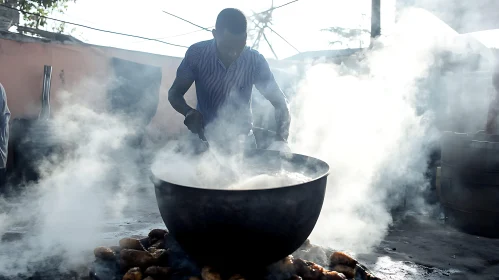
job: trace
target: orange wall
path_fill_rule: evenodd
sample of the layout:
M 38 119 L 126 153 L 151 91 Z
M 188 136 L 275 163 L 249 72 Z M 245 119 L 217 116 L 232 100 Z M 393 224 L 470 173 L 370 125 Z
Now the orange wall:
M 148 129 L 150 136 L 159 141 L 166 136 L 185 130 L 182 116 L 173 110 L 167 99 L 167 93 L 174 79 L 177 66 L 179 65 L 181 58 L 171 57 L 131 51 L 113 48 L 85 45 L 67 45 L 56 43 L 24 42 L 5 39 L 0 39 L 0 82 L 5 87 L 8 99 L 8 103 L 13 118 L 20 117 L 36 117 L 40 111 L 43 74 L 44 65 L 52 65 L 51 110 L 56 113 L 63 92 L 71 92 L 71 102 L 83 102 L 102 111 L 105 107 L 106 87 L 113 74 L 109 62 L 110 57 L 115 57 L 149 65 L 162 67 L 163 74 L 158 111 Z M 194 106 L 195 102 L 194 85 L 186 95 L 187 102 Z

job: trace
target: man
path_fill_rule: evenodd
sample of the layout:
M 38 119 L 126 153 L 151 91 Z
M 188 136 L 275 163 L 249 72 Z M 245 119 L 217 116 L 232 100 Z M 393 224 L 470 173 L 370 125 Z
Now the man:
M 177 70 L 177 74 L 169 93 L 169 101 L 175 110 L 185 116 L 184 123 L 192 133 L 198 134 L 200 138 L 221 147 L 231 149 L 240 148 L 239 143 L 245 148 L 255 148 L 256 144 L 252 130 L 251 98 L 253 84 L 274 107 L 277 126 L 276 140 L 285 150 L 289 132 L 290 116 L 287 102 L 283 93 L 277 84 L 266 60 L 259 52 L 246 46 L 247 34 L 247 19 L 239 9 L 228 8 L 221 11 L 217 18 L 215 28 L 212 32 L 214 39 L 197 43 L 189 47 L 183 60 Z M 198 108 L 192 108 L 185 102 L 184 95 L 195 81 Z
M 5 90 L 0 83 L 0 189 L 5 186 L 6 182 L 6 168 L 8 152 L 9 130 L 10 111 L 7 102 L 7 98 Z

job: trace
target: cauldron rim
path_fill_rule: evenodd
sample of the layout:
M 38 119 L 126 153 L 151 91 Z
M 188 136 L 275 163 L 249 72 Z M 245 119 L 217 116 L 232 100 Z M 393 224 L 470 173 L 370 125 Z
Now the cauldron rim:
M 235 189 L 211 188 L 180 184 L 172 181 L 166 180 L 156 176 L 152 168 L 150 170 L 150 178 L 156 187 L 163 182 L 180 187 L 196 190 L 215 192 L 233 193 L 236 192 L 253 192 L 273 190 L 289 188 L 299 186 L 313 182 L 321 179 L 330 175 L 330 168 L 329 164 L 325 161 L 321 159 L 315 157 L 297 153 L 281 152 L 262 149 L 252 149 L 252 150 L 266 153 L 273 152 L 281 156 L 285 155 L 285 157 L 290 156 L 297 156 L 305 158 L 312 159 L 318 162 L 324 166 L 324 172 L 319 172 L 319 174 L 313 177 L 305 182 L 287 185 L 277 187 L 273 187 L 253 189 Z

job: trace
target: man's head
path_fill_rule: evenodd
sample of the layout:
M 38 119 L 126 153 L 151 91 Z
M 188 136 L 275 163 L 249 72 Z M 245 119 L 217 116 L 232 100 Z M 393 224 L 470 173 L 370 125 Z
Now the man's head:
M 235 60 L 240 54 L 246 45 L 247 33 L 247 21 L 245 15 L 240 10 L 232 8 L 226 8 L 220 12 L 217 18 L 215 28 L 212 32 L 216 42 L 219 53 L 224 59 Z

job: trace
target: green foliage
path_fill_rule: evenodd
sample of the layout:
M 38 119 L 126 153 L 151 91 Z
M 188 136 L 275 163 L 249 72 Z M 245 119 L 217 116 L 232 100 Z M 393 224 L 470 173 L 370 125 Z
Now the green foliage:
M 76 2 L 76 0 L 0 0 L 0 4 L 8 4 L 18 9 L 33 14 L 23 14 L 23 18 L 26 26 L 38 29 L 47 26 L 47 19 L 42 16 L 48 16 L 54 12 L 58 12 L 62 13 L 66 11 L 70 2 Z M 65 24 L 61 24 L 54 28 L 54 31 L 62 33 L 64 30 Z

